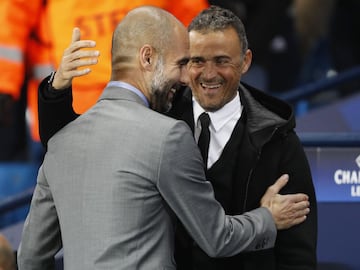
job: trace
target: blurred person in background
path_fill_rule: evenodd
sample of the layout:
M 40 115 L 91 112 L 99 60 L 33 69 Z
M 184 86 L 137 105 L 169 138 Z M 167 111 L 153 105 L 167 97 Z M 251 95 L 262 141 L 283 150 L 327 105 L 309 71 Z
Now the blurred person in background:
M 9 242 L 4 235 L 0 234 L 0 270 L 15 270 L 16 268 L 16 264 L 15 255 L 10 243 Z
M 360 44 L 360 1 L 356 0 L 351 0 L 343 1 L 337 0 L 332 15 L 329 35 L 330 53 L 331 53 L 335 70 L 339 73 L 354 67 L 359 67 L 360 63 L 360 50 L 359 52 Z M 360 92 L 360 78 L 355 79 L 341 87 L 339 95 L 342 97 L 358 93 Z
M 12 89 L 9 86 L 12 77 L 6 70 L 6 59 L 16 61 L 17 61 L 18 55 L 13 53 L 10 47 L 0 45 L 0 122 L 0 162 L 5 161 L 15 161 L 27 159 L 26 152 L 26 131 L 25 114 L 26 100 L 24 99 L 26 92 L 24 89 L 23 84 L 19 84 L 16 93 L 12 93 Z M 0 20 L 3 20 L 5 13 L 6 1 L 0 1 Z M 0 40 L 0 44 L 2 44 L 1 38 Z
M 330 50 L 332 56 L 335 69 L 339 72 L 346 70 L 352 67 L 360 65 L 360 34 L 360 1 L 356 0 L 351 0 L 343 1 L 337 0 L 335 4 L 330 22 L 329 38 Z M 359 91 L 359 87 L 355 90 Z M 358 87 L 360 86 L 358 81 Z
M 358 49 L 360 45 L 360 19 L 359 15 L 360 9 L 360 2 L 355 0 L 342 1 L 336 0 L 294 0 L 294 15 L 296 30 L 301 50 L 302 65 L 298 83 L 299 85 L 313 82 L 331 77 L 360 65 L 360 54 Z M 360 87 L 360 79 L 355 79 L 331 89 L 326 89 L 308 99 L 308 104 L 309 108 L 314 108 L 323 104 L 328 104 L 359 91 Z
M 82 113 L 95 103 L 110 77 L 110 62 L 111 35 L 116 25 L 130 9 L 143 5 L 151 5 L 163 8 L 173 14 L 186 25 L 201 10 L 208 6 L 207 0 L 180 0 L 175 2 L 170 0 L 138 0 L 130 1 L 108 0 L 101 2 L 96 2 L 84 0 L 64 0 L 60 1 L 46 0 L 21 1 L 13 0 L 2 0 L 0 6 L 0 64 L 0 160 L 11 160 L 18 147 L 24 147 L 24 145 L 17 146 L 25 135 L 25 121 L 21 123 L 24 118 L 24 102 L 21 96 L 26 94 L 28 112 L 27 119 L 30 128 L 31 142 L 36 142 L 29 145 L 31 157 L 37 161 L 41 160 L 43 152 L 39 144 L 37 102 L 37 89 L 41 80 L 58 67 L 63 51 L 67 46 L 67 34 L 76 26 L 82 28 L 82 38 L 96 40 L 98 49 L 102 51 L 99 62 L 87 79 L 75 82 L 76 88 L 74 92 L 74 107 L 77 113 Z
M 334 67 L 330 56 L 329 37 L 330 31 L 329 27 L 333 12 L 335 0 L 294 0 L 294 19 L 296 34 L 298 38 L 301 58 L 302 60 L 302 68 L 299 77 L 299 84 L 309 83 L 326 77 L 326 73 Z
M 330 31 L 330 24 L 336 0 L 294 0 L 293 3 L 295 32 L 298 40 L 301 65 L 297 81 L 297 85 L 301 86 L 302 85 L 311 83 L 331 76 L 336 74 L 331 56 L 329 39 Z M 301 102 L 303 107 L 304 111 L 299 111 L 297 115 L 300 115 L 313 107 L 330 101 L 338 98 L 337 91 L 327 89 L 327 91 L 311 96 Z

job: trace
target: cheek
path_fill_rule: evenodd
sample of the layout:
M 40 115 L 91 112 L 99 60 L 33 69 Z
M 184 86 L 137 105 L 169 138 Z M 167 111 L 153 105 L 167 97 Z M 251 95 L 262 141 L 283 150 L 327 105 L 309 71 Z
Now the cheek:
M 187 75 L 189 83 L 190 88 L 192 88 L 192 89 L 197 87 L 196 85 L 196 81 L 199 76 L 200 73 L 192 69 L 188 69 L 187 71 Z
M 242 75 L 238 70 L 230 70 L 227 72 L 222 73 L 222 77 L 225 78 L 225 79 L 229 85 L 235 85 L 239 83 Z
M 190 67 L 189 69 L 188 67 L 188 73 L 191 81 L 192 80 L 196 80 L 196 78 L 198 78 L 201 74 L 202 73 L 201 69 L 197 68 Z

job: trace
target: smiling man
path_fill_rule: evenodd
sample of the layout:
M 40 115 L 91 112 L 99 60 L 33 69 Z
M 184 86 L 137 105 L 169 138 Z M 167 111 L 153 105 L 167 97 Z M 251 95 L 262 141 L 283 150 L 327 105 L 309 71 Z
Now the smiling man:
M 227 269 L 256 270 L 260 269 L 275 270 L 311 270 L 316 269 L 317 219 L 316 197 L 308 162 L 300 142 L 295 132 L 295 118 L 291 107 L 284 102 L 240 82 L 243 74 L 251 67 L 252 53 L 248 46 L 245 29 L 239 18 L 230 11 L 213 5 L 196 16 L 188 28 L 190 40 L 190 60 L 188 66 L 190 87 L 177 93 L 170 116 L 185 120 L 192 129 L 197 140 L 201 137 L 201 124 L 200 117 L 205 111 L 210 119 L 210 140 L 207 157 L 205 162 L 207 167 L 206 176 L 213 186 L 216 198 L 228 214 L 239 214 L 257 207 L 259 197 L 278 176 L 285 172 L 290 174 L 290 180 L 283 192 L 288 193 L 304 192 L 309 195 L 311 211 L 305 222 L 288 230 L 279 232 L 275 247 L 259 252 L 248 252 L 229 258 L 217 259 L 208 257 L 187 235 L 186 230 L 178 230 L 177 239 L 177 253 L 178 269 Z
M 192 92 L 196 102 L 204 109 L 210 112 L 214 112 L 220 109 L 233 100 L 238 94 L 238 88 L 241 77 L 248 69 L 251 63 L 252 54 L 248 49 L 242 53 L 240 42 L 235 42 L 238 38 L 238 34 L 234 28 L 228 28 L 221 31 L 202 32 L 194 30 L 190 31 L 191 47 L 191 57 L 189 65 L 189 70 L 191 82 Z

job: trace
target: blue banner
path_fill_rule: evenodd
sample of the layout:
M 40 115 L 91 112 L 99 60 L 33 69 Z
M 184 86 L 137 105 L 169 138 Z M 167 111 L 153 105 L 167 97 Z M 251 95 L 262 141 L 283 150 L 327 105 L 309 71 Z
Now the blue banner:
M 311 168 L 313 178 L 318 202 L 360 202 L 360 148 L 339 148 L 315 147 L 313 148 L 304 148 L 308 157 Z

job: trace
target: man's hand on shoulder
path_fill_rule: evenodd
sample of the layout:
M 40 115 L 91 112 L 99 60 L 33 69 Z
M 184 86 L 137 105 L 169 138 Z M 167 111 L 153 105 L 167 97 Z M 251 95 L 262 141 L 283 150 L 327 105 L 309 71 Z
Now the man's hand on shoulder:
M 307 195 L 302 193 L 282 195 L 278 193 L 287 183 L 289 180 L 289 175 L 282 175 L 274 184 L 269 187 L 264 195 L 261 200 L 261 206 L 269 209 L 274 219 L 277 229 L 287 229 L 293 226 L 301 223 L 306 220 L 306 216 L 310 211 L 308 197 Z

